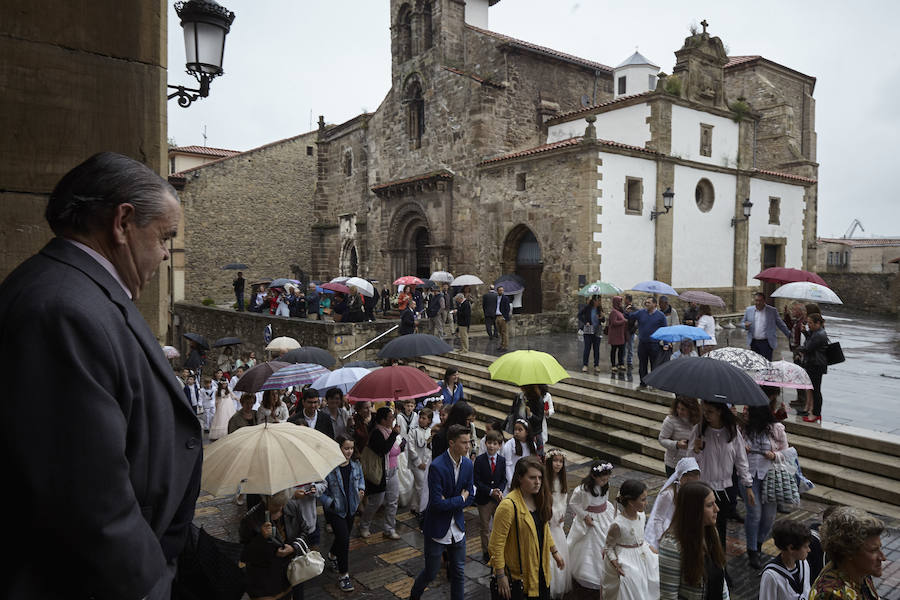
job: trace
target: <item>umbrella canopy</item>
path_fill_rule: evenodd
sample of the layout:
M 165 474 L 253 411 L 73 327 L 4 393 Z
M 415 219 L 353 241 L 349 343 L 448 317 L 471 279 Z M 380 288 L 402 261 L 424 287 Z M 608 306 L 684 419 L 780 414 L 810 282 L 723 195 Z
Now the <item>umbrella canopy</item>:
M 820 303 L 843 304 L 842 300 L 830 289 L 822 285 L 810 282 L 792 282 L 784 285 L 775 290 L 771 295 L 771 297 L 794 299 Z
M 318 391 L 320 396 L 324 396 L 329 389 L 338 388 L 345 394 L 361 379 L 370 373 L 369 369 L 356 367 L 344 367 L 320 376 L 319 378 L 312 382 L 311 387 Z
M 300 283 L 298 280 L 286 278 L 279 278 L 274 280 L 269 283 L 269 287 L 284 287 L 288 284 L 297 285 Z
M 213 343 L 213 347 L 220 347 L 236 345 L 242 344 L 241 338 L 236 337 L 224 337 L 220 338 Z
M 378 368 L 382 366 L 378 363 L 373 361 L 364 360 L 359 361 L 355 361 L 345 364 L 344 368 L 352 367 L 357 368 L 363 368 L 367 369 Z
M 694 302 L 701 305 L 706 305 L 720 307 L 725 307 L 726 305 L 723 299 L 720 297 L 710 293 L 702 291 L 686 291 L 679 295 L 680 299 L 686 302 Z
M 413 358 L 428 355 L 440 355 L 452 351 L 452 347 L 438 337 L 428 334 L 410 334 L 397 337 L 386 344 L 378 353 L 378 358 L 392 359 Z
M 191 341 L 193 341 L 204 348 L 209 349 L 210 347 L 205 337 L 201 335 L 196 333 L 189 332 L 184 334 L 183 333 L 183 337 Z
M 266 286 L 268 286 L 272 281 L 273 280 L 269 278 L 265 278 L 250 283 L 251 287 L 255 288 L 261 285 Z
M 351 388 L 346 397 L 349 402 L 369 401 L 374 402 L 413 399 L 437 393 L 440 389 L 437 383 L 427 375 L 418 369 L 407 366 L 391 366 L 372 371 L 360 380 Z
M 755 275 L 754 279 L 766 282 L 780 284 L 795 282 L 811 282 L 828 287 L 826 283 L 820 276 L 815 273 L 799 269 L 780 267 L 770 267 Z
M 417 277 L 413 276 L 403 276 L 394 281 L 393 284 L 394 285 L 414 286 L 423 284 L 423 280 Z
M 814 389 L 809 374 L 800 366 L 793 363 L 782 360 L 780 361 L 771 362 L 769 368 L 756 372 L 754 379 L 758 384 L 776 387 L 799 389 Z
M 339 283 L 334 283 L 330 282 L 322 285 L 321 287 L 325 290 L 329 290 L 333 292 L 340 293 L 347 295 L 350 294 L 350 289 L 346 285 Z
M 507 273 L 501 275 L 497 278 L 496 278 L 494 283 L 495 287 L 499 283 L 505 281 L 514 281 L 520 284 L 524 287 L 525 281 L 523 277 L 515 273 Z
M 296 339 L 290 337 L 282 336 L 275 338 L 267 345 L 265 349 L 272 352 L 287 351 L 302 347 Z
M 374 296 L 374 288 L 371 283 L 364 279 L 359 277 L 351 277 L 346 280 L 345 285 L 349 286 L 355 286 L 361 294 L 370 298 Z
M 240 483 L 243 493 L 273 494 L 298 484 L 324 480 L 329 472 L 346 460 L 335 441 L 311 427 L 299 427 L 291 423 L 269 423 L 253 426 L 243 427 L 215 442 L 206 449 L 202 467 L 201 488 L 215 496 L 232 494 Z
M 338 276 L 340 277 L 336 277 L 329 281 L 332 283 L 345 283 L 348 279 L 349 281 L 350 277 L 342 276 Z
M 167 345 L 162 347 L 163 352 L 167 359 L 171 359 L 176 358 L 180 356 L 180 352 L 176 348 L 172 346 Z
M 503 287 L 504 289 L 504 295 L 513 295 L 523 291 L 525 286 L 514 280 L 505 280 L 497 283 L 495 285 L 496 288 Z
M 436 271 L 431 274 L 429 278 L 434 281 L 444 283 L 451 283 L 454 279 L 451 273 L 444 271 Z
M 451 286 L 455 287 L 462 286 L 468 286 L 480 285 L 484 283 L 481 279 L 473 275 L 466 274 L 454 278 L 451 282 Z
M 631 287 L 631 289 L 635 291 L 641 291 L 656 294 L 663 294 L 677 296 L 678 294 L 674 288 L 668 284 L 655 280 L 641 282 Z
M 311 383 L 321 376 L 331 371 L 320 365 L 312 363 L 300 363 L 298 364 L 292 364 L 276 371 L 260 386 L 259 391 L 274 390 L 285 389 L 292 386 L 303 386 Z
M 290 366 L 290 363 L 275 361 L 268 361 L 270 362 L 260 363 L 249 369 L 239 379 L 234 388 L 234 391 L 254 393 L 260 391 L 261 387 L 272 374 L 283 368 Z
M 768 406 L 768 399 L 754 380 L 740 369 L 723 361 L 711 360 L 704 357 L 687 357 L 666 362 L 654 369 L 645 379 L 646 384 L 678 395 L 701 399 L 706 401 L 754 406 Z
M 656 330 L 651 336 L 652 339 L 668 342 L 678 342 L 682 340 L 706 340 L 711 339 L 711 336 L 705 332 L 702 328 L 684 325 L 662 327 Z
M 619 295 L 624 291 L 612 284 L 598 280 L 585 286 L 578 291 L 578 295 L 584 296 L 605 295 Z
M 491 379 L 505 381 L 519 386 L 535 384 L 543 384 L 550 385 L 569 377 L 568 373 L 552 355 L 543 352 L 531 350 L 518 350 L 504 355 L 493 362 L 489 367 Z
M 767 369 L 770 363 L 765 357 L 751 350 L 733 347 L 722 347 L 705 354 L 703 358 L 708 358 L 727 363 L 744 371 L 750 372 L 754 372 Z
M 334 366 L 336 360 L 330 353 L 323 349 L 311 346 L 307 346 L 292 350 L 278 357 L 280 361 L 294 364 L 299 363 L 308 363 L 317 364 L 330 369 Z
M 247 264 L 241 263 L 229 263 L 221 267 L 222 270 L 244 270 L 249 268 Z

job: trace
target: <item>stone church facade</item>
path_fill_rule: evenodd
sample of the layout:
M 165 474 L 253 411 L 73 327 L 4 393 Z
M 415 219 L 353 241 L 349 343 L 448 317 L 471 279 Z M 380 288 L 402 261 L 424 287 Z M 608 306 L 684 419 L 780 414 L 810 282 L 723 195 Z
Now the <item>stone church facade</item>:
M 703 31 L 687 37 L 669 78 L 638 54 L 617 69 L 488 31 L 487 12 L 497 0 L 391 0 L 392 81 L 390 90 L 377 110 L 332 127 L 321 120 L 315 137 L 315 173 L 304 179 L 273 171 L 266 175 L 271 185 L 291 179 L 295 234 L 310 245 L 292 250 L 277 276 L 289 274 L 289 264 L 300 264 L 316 279 L 352 274 L 388 282 L 406 273 L 426 277 L 434 270 L 476 274 L 488 282 L 503 273 L 516 273 L 526 281 L 525 312 L 570 308 L 579 285 L 599 278 L 626 288 L 644 279 L 659 279 L 684 289 L 698 288 L 720 292 L 730 304 L 743 304 L 763 264 L 813 268 L 815 257 L 816 174 L 813 89 L 816 79 L 759 57 L 726 57 L 721 40 Z M 187 297 L 194 299 L 194 286 L 226 292 L 230 286 L 221 273 L 205 273 L 186 247 Z M 219 162 L 220 191 L 238 185 L 240 156 Z M 188 203 L 201 203 L 191 175 L 182 173 L 187 229 L 193 229 Z M 671 210 L 662 211 L 665 190 L 675 193 Z M 273 244 L 263 239 L 246 240 L 259 251 Z M 749 220 L 741 215 L 747 198 L 754 204 Z M 223 256 L 203 259 L 227 263 L 241 257 Z M 265 211 L 255 211 L 249 218 L 267 219 Z M 276 143 L 265 152 L 279 153 Z

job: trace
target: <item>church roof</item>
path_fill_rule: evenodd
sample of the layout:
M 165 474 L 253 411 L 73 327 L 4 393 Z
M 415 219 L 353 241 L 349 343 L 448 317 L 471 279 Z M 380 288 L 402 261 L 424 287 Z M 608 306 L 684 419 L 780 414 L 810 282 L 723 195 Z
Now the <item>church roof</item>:
M 181 153 L 199 155 L 216 157 L 220 158 L 233 156 L 242 153 L 240 151 L 193 145 L 188 146 L 174 147 L 169 148 L 169 152 Z
M 651 62 L 645 57 L 638 52 L 636 50 L 631 56 L 615 68 L 620 68 L 628 66 L 645 65 L 651 66 L 656 68 L 660 67 Z
M 815 85 L 816 78 L 761 56 L 762 55 L 737 55 L 728 57 L 728 61 L 724 66 L 725 70 L 745 66 L 750 66 L 754 64 L 766 63 L 795 74 L 810 81 Z
M 574 137 L 507 154 L 484 160 L 478 165 L 481 166 L 518 158 L 535 155 L 554 150 L 579 145 L 583 140 L 583 135 Z M 613 141 L 597 139 L 596 142 L 602 145 L 636 151 L 651 154 L 659 154 L 655 151 L 651 150 L 642 147 L 634 146 Z
M 641 93 L 622 96 L 618 98 L 582 108 L 575 109 L 555 116 L 546 122 L 549 124 L 554 124 L 569 120 L 579 115 L 592 113 L 601 108 L 643 96 L 649 96 L 653 94 L 653 90 Z
M 816 179 L 806 177 L 777 171 L 757 169 L 753 169 L 752 172 L 759 174 L 773 176 L 791 180 L 799 181 L 807 183 L 817 183 Z
M 596 70 L 604 71 L 612 73 L 613 69 L 607 65 L 565 53 L 549 48 L 483 29 L 466 23 L 466 27 L 483 34 L 493 37 L 502 41 L 509 46 L 539 54 Z
M 827 243 L 836 243 L 848 246 L 853 248 L 866 247 L 893 247 L 900 246 L 900 239 L 894 238 L 818 238 L 817 241 Z

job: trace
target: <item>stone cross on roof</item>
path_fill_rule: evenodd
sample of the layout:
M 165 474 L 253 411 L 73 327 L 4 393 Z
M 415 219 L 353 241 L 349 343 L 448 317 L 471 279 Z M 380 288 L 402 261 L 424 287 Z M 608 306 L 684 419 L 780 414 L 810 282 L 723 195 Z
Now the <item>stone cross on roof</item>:
M 704 20 L 700 22 L 700 24 L 703 28 L 703 32 L 702 33 L 706 34 L 707 32 L 708 23 L 704 18 Z

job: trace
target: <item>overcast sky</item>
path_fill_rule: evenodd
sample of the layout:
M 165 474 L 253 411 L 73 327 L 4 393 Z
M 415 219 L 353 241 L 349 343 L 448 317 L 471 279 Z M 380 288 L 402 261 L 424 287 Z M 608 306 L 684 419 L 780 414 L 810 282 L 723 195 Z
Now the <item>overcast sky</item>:
M 862 1 L 851 4 L 836 1 L 792 2 L 766 0 L 744 3 L 698 0 L 626 2 L 590 0 L 504 0 L 490 9 L 489 29 L 615 67 L 637 49 L 669 74 L 690 26 L 706 18 L 710 33 L 721 37 L 730 55 L 757 54 L 817 78 L 815 92 L 819 171 L 819 235 L 840 237 L 857 217 L 868 235 L 900 237 L 900 202 L 896 199 L 898 167 L 897 138 L 900 131 L 900 66 L 895 45 L 900 3 Z M 385 0 L 220 0 L 237 15 L 226 43 L 224 75 L 213 82 L 210 96 L 184 109 L 169 101 L 169 137 L 179 145 L 203 144 L 204 127 L 208 146 L 245 150 L 311 130 L 322 113 L 328 123 L 339 123 L 379 106 L 390 85 L 389 3 Z M 183 72 L 184 45 L 177 15 L 169 5 L 169 84 L 187 84 L 194 81 Z

